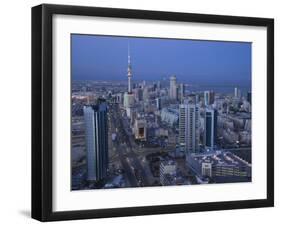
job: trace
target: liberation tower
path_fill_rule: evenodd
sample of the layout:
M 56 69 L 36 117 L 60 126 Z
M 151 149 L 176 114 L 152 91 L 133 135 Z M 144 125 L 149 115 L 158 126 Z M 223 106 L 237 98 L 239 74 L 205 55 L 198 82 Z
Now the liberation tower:
M 132 92 L 132 83 L 131 85 L 132 71 L 131 61 L 130 52 L 130 47 L 128 44 L 128 67 L 127 71 L 128 81 L 128 94 L 131 94 Z
M 132 110 L 133 104 L 134 106 L 135 99 L 134 95 L 132 91 L 132 68 L 131 64 L 130 47 L 128 43 L 128 66 L 127 70 L 128 84 L 128 90 L 124 95 L 124 106 L 126 110 L 127 114 L 128 117 L 131 118 Z

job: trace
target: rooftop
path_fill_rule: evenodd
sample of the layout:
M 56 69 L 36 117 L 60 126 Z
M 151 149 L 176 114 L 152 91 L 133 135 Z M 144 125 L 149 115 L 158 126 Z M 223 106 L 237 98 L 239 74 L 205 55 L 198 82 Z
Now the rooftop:
M 228 151 L 213 151 L 215 152 L 200 154 L 192 154 L 192 157 L 201 164 L 202 163 L 204 162 L 211 163 L 217 166 L 234 166 L 241 167 L 246 166 L 251 167 L 251 164 L 240 158 L 232 153 Z

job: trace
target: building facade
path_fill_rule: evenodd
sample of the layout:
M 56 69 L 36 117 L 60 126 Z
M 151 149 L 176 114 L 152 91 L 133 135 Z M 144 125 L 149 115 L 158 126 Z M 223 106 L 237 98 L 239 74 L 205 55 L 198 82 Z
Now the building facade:
M 107 173 L 108 165 L 108 140 L 107 117 L 107 107 L 106 103 L 101 103 L 96 105 L 90 105 L 84 106 L 83 112 L 84 110 L 85 128 L 86 141 L 87 161 L 87 180 L 96 182 L 101 180 L 105 178 Z
M 157 110 L 161 110 L 162 108 L 162 102 L 161 98 L 157 97 L 159 98 L 156 98 L 156 104 Z
M 136 140 L 140 140 L 144 141 L 147 140 L 147 129 L 146 120 L 144 119 L 137 119 L 135 120 L 134 129 L 135 138 Z
M 194 154 L 188 155 L 186 159 L 188 166 L 192 168 L 196 174 L 200 177 L 209 177 L 213 178 L 217 182 L 228 182 L 251 181 L 251 164 L 242 159 L 235 155 L 229 152 L 221 151 L 215 151 L 217 152 L 210 151 L 212 152 L 201 154 Z
M 166 185 L 172 185 L 173 183 L 173 178 L 176 173 L 176 171 L 177 167 L 175 162 L 171 160 L 170 161 L 165 160 L 161 162 L 159 170 L 159 177 L 161 185 L 165 186 Z
M 176 100 L 177 98 L 177 86 L 176 75 L 175 77 L 174 75 L 170 77 L 170 85 L 169 96 L 171 100 Z
M 179 86 L 179 98 L 181 103 L 185 102 L 184 101 L 185 95 L 185 84 L 181 83 Z
M 201 173 L 203 177 L 212 177 L 212 163 L 208 162 L 203 162 L 202 164 L 202 168 Z
M 165 108 L 161 109 L 161 114 L 160 112 L 161 120 L 164 122 L 170 125 L 171 126 L 173 126 L 177 124 L 179 117 L 179 113 L 177 109 L 171 108 Z
M 210 91 L 204 91 L 204 105 L 207 106 L 210 104 Z
M 198 152 L 199 148 L 199 109 L 197 105 L 195 104 L 180 104 L 179 107 L 179 143 L 182 148 L 188 153 L 193 153 Z
M 204 143 L 205 147 L 207 147 L 213 149 L 217 139 L 217 111 L 214 109 L 206 109 L 205 113 L 204 122 Z

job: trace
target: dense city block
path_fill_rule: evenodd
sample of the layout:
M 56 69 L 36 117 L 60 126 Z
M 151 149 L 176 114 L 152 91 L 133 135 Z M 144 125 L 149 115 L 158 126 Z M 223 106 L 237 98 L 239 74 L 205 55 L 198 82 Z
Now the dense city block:
M 127 74 L 123 80 L 72 80 L 72 190 L 156 186 L 205 184 L 247 182 L 251 182 L 251 166 L 252 162 L 251 153 L 251 108 L 252 102 L 251 87 L 225 86 L 201 86 L 177 79 L 177 75 L 168 75 L 158 80 L 134 80 L 130 52 L 128 52 Z

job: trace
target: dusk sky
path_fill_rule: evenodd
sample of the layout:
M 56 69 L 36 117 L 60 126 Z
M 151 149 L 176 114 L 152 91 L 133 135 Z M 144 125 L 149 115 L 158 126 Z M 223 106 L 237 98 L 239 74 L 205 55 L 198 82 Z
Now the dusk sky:
M 132 64 L 133 80 L 160 80 L 176 74 L 177 79 L 182 82 L 200 84 L 233 85 L 250 85 L 251 79 L 251 43 L 227 42 L 205 41 L 184 40 L 149 38 L 134 38 L 110 36 L 80 35 L 72 35 L 72 78 L 75 80 L 127 80 L 127 64 L 128 44 L 129 42 Z

